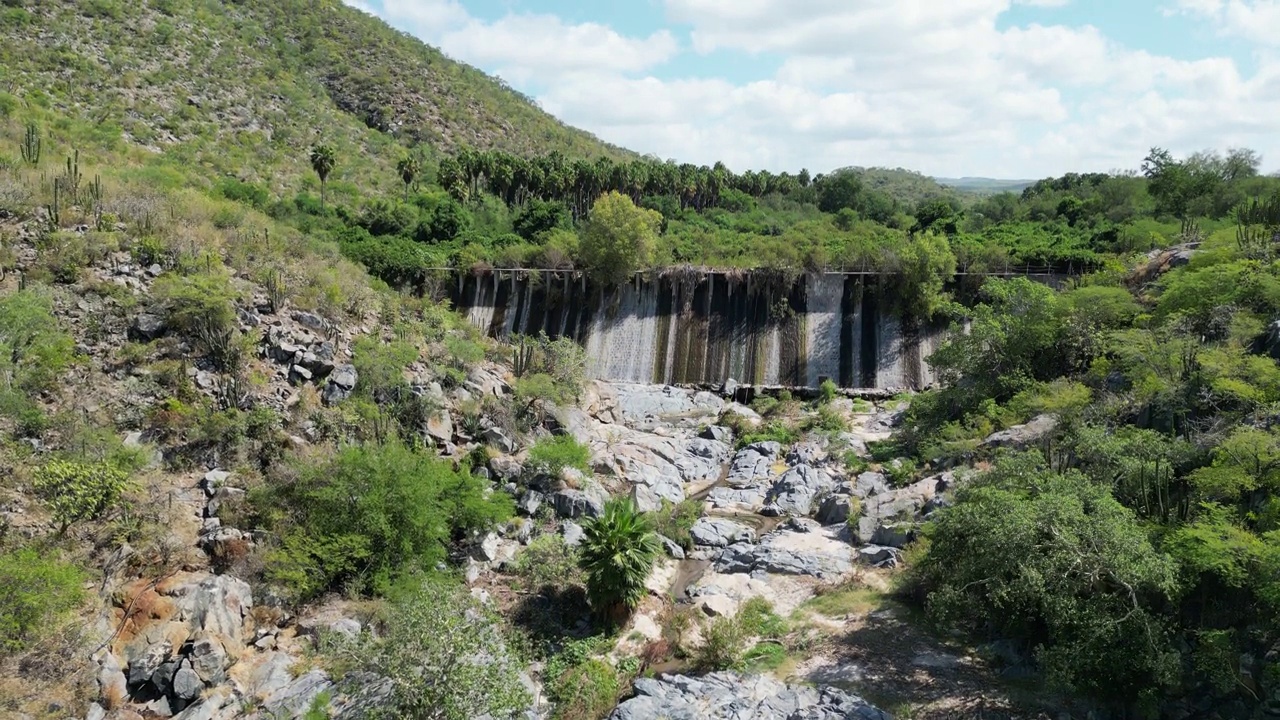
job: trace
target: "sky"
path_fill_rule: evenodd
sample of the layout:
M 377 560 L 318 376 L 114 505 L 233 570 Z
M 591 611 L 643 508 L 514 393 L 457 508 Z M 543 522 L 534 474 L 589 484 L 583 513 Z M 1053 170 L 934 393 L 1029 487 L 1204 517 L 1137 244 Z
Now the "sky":
M 731 169 L 823 172 L 846 166 L 903 167 L 935 176 L 1031 179 L 1078 172 L 1136 169 L 1153 145 L 1182 156 L 1199 150 L 1249 147 L 1262 153 L 1265 172 L 1280 170 L 1280 0 L 344 0 L 443 50 L 447 55 L 500 77 L 567 123 L 640 153 L 700 164 L 726 163 Z

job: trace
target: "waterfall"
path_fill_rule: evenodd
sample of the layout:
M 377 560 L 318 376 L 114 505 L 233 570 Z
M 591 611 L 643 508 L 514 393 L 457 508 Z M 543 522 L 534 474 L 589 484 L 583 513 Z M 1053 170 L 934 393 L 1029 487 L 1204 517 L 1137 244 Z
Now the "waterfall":
M 601 287 L 570 273 L 532 270 L 487 276 L 460 275 L 451 299 L 469 322 L 497 339 L 519 334 L 569 337 L 584 345 L 591 377 L 626 382 L 697 384 L 719 384 L 731 378 L 743 384 L 816 387 L 826 377 L 845 387 L 878 388 L 919 388 L 933 383 L 933 375 L 925 360 L 945 335 L 940 327 L 919 328 L 888 310 L 901 305 L 882 295 L 876 280 L 836 273 L 805 275 L 787 284 L 776 277 L 757 279 L 750 273 L 737 276 L 720 273 L 676 273 L 656 278 L 638 277 L 621 286 Z

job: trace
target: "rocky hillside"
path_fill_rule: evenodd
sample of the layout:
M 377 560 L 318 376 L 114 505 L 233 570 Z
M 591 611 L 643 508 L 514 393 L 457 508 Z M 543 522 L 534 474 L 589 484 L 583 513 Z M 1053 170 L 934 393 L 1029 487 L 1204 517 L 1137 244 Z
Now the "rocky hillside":
M 347 179 L 388 184 L 395 181 L 391 170 L 406 147 L 419 147 L 431 157 L 466 146 L 528 154 L 559 150 L 573 157 L 627 154 L 560 122 L 502 83 L 336 0 L 271 0 L 267 2 L 206 2 L 179 0 L 65 2 L 4 2 L 0 25 L 0 108 L 25 103 L 87 125 L 92 140 L 111 149 L 134 144 L 151 152 L 182 156 L 185 162 L 244 179 L 281 183 L 306 172 L 306 150 L 319 139 L 350 156 L 360 154 L 365 171 Z

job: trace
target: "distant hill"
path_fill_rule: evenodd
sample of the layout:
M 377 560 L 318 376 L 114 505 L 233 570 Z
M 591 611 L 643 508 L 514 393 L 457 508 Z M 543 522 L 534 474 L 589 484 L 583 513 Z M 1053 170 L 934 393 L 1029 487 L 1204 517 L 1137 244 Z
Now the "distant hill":
M 368 184 L 395 183 L 392 167 L 407 147 L 420 146 L 430 158 L 462 147 L 497 148 L 524 155 L 558 150 L 571 157 L 629 157 L 634 155 L 562 123 L 498 79 L 460 62 L 375 18 L 333 0 L 259 0 L 232 2 L 205 0 L 44 0 L 7 0 L 0 9 L 0 95 L 94 126 L 103 144 L 122 142 L 184 157 L 189 164 L 217 172 L 278 182 L 309 172 L 305 151 L 319 139 L 334 145 L 343 159 L 337 178 Z
M 966 193 L 986 195 L 997 194 L 1003 192 L 1020 192 L 1024 189 L 1034 184 L 1036 180 L 1015 180 L 978 177 L 946 178 L 932 178 L 941 185 Z
M 911 208 L 923 200 L 955 194 L 932 178 L 914 171 L 902 168 L 879 168 L 849 167 L 833 171 L 833 173 L 850 172 L 858 174 L 866 186 L 884 193 Z

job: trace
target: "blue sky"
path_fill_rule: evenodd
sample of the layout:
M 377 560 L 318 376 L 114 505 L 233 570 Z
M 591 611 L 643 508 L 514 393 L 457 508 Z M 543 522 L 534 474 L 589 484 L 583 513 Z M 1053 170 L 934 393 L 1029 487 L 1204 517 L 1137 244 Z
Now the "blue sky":
M 698 163 L 724 161 L 734 168 L 825 171 L 848 165 L 901 166 L 940 176 L 1041 177 L 1065 172 L 1136 168 L 1150 146 L 1168 147 L 1178 154 L 1247 145 L 1263 153 L 1265 170 L 1280 169 L 1280 76 L 1280 0 L 641 0 L 614 2 L 574 0 L 347 0 L 460 59 L 505 79 L 565 121 L 636 151 Z

